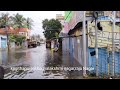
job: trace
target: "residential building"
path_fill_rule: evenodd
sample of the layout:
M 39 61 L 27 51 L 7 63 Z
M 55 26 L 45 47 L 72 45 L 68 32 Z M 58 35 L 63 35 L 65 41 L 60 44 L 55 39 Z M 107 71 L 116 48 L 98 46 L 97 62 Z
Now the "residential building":
M 15 32 L 13 28 L 11 27 L 7 27 L 9 28 L 4 29 L 6 28 L 1 28 L 0 31 L 0 49 L 4 50 L 5 49 L 7 48 L 7 33 L 8 35 L 11 34 L 15 34 Z M 6 31 L 6 29 L 7 29 L 7 30 Z
M 0 49 L 6 49 L 7 47 L 7 36 L 5 35 L 0 35 Z
M 63 29 L 62 30 L 63 32 L 64 26 L 64 16 L 61 14 L 56 14 L 56 19 L 59 20 L 62 25 Z
M 71 53 L 69 54 L 72 56 L 83 66 L 84 61 L 83 56 L 83 36 L 82 32 L 83 22 L 83 11 L 66 11 L 65 14 L 65 22 L 66 22 L 64 30 L 65 32 L 68 31 L 68 33 L 69 37 L 63 38 L 63 43 L 62 41 L 64 48 L 63 46 L 65 52 L 65 50 Z M 103 11 L 99 13 L 98 21 L 102 27 L 103 30 L 98 30 L 98 42 L 97 40 L 98 48 L 99 57 L 98 55 L 99 64 L 98 62 L 99 66 L 98 64 L 99 69 L 99 73 L 104 72 L 104 73 L 108 71 L 108 69 L 107 64 L 108 64 L 107 60 L 108 54 L 109 56 L 110 55 L 109 59 L 110 61 L 111 66 L 112 64 L 112 58 L 110 58 L 111 57 L 112 57 L 111 51 L 107 48 L 112 47 L 112 32 L 113 20 L 111 19 L 112 13 L 111 15 L 111 11 Z M 88 67 L 91 66 L 94 68 L 94 73 L 96 69 L 96 61 L 95 56 L 91 54 L 94 50 L 95 52 L 95 21 L 93 21 L 93 19 L 92 15 L 93 11 L 86 11 L 86 45 L 87 49 L 86 54 L 87 61 L 86 63 Z M 116 27 L 114 32 L 115 34 L 115 38 L 114 42 L 118 45 L 120 45 L 120 28 L 119 24 L 120 22 L 120 18 L 118 17 L 116 17 Z M 115 61 L 118 62 L 119 59 L 120 61 L 120 58 L 118 56 L 120 55 L 120 50 L 117 50 L 119 53 L 118 55 L 116 51 L 115 53 L 116 53 L 115 57 Z M 117 66 L 119 63 L 116 64 L 115 69 L 115 70 L 117 73 L 120 68 L 117 67 Z M 118 14 L 119 16 L 119 12 L 117 12 L 116 15 Z M 112 67 L 109 68 L 112 70 Z M 108 51 L 110 51 L 109 54 L 108 53 Z
M 19 28 L 15 29 L 15 30 L 17 34 L 18 34 L 26 37 L 26 41 L 28 39 L 30 39 L 30 30 L 27 28 Z
M 7 47 L 7 35 L 14 34 L 16 34 L 21 35 L 26 37 L 26 41 L 28 39 L 30 39 L 30 30 L 27 28 L 20 28 L 14 29 L 11 27 L 7 27 L 9 28 L 4 29 L 6 28 L 1 28 L 0 31 L 0 48 L 2 49 L 6 49 Z M 12 43 L 11 41 L 10 46 L 12 48 L 16 47 L 15 46 L 15 43 Z M 27 42 L 22 43 L 26 45 L 24 46 L 27 47 Z M 6 29 L 7 29 L 7 30 L 6 31 Z

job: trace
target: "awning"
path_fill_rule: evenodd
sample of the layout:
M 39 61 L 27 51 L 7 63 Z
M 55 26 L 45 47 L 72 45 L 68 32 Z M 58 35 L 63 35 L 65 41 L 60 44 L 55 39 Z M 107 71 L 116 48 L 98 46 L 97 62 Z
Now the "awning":
M 82 27 L 83 26 L 83 22 L 78 22 L 74 28 L 69 30 L 68 35 L 70 35 L 76 31 L 76 29 L 78 29 Z M 86 23 L 87 25 L 87 20 Z

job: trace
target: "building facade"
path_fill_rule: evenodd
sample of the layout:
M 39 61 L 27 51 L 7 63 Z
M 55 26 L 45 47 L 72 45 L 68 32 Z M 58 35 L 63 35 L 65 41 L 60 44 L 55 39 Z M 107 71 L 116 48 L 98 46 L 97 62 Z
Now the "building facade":
M 30 39 L 30 30 L 27 28 L 22 28 L 14 29 L 11 27 L 7 27 L 9 28 L 4 29 L 6 28 L 1 28 L 0 31 L 0 49 L 6 49 L 7 47 L 7 34 L 9 36 L 11 34 L 21 35 L 26 37 L 26 38 L 25 42 L 23 42 L 23 46 L 27 47 L 27 41 L 26 40 L 29 39 Z M 10 48 L 15 48 L 15 42 L 10 42 Z
M 0 49 L 3 50 L 1 49 L 6 49 L 7 47 L 7 36 L 5 35 L 0 35 Z
M 99 62 L 98 63 L 98 67 L 99 75 L 102 73 L 106 74 L 110 71 L 111 74 L 112 72 L 112 56 L 111 50 L 112 46 L 112 38 L 113 20 L 111 19 L 112 15 L 112 11 L 103 11 L 99 13 L 98 21 L 102 27 L 103 29 L 102 31 L 98 30 L 98 42 L 97 40 L 98 48 L 98 58 Z M 73 57 L 83 66 L 84 61 L 83 56 L 83 40 L 82 31 L 83 23 L 82 25 L 83 19 L 83 11 L 66 11 L 65 14 L 65 22 L 66 22 L 64 30 L 65 32 L 68 31 L 69 37 L 70 38 L 63 38 L 63 40 L 64 50 L 68 50 Z M 86 54 L 87 62 L 87 66 L 92 67 L 94 68 L 93 72 L 97 71 L 96 70 L 96 64 L 95 53 L 94 55 L 90 54 L 95 51 L 95 24 L 94 20 L 92 23 L 93 18 L 92 15 L 93 11 L 86 11 L 86 40 L 87 46 L 86 44 L 87 49 Z M 120 52 L 120 48 L 119 50 L 120 44 L 120 28 L 119 24 L 120 20 L 119 16 L 119 12 L 117 10 L 116 15 L 116 23 L 114 32 L 115 36 L 114 38 L 115 48 L 116 52 L 115 50 L 115 71 L 116 73 L 120 73 L 119 71 L 120 69 L 118 66 L 120 62 L 119 63 L 120 57 L 119 58 Z M 110 64 L 111 65 L 108 69 L 108 64 Z M 67 49 L 68 48 L 70 49 Z
M 15 29 L 16 33 L 16 34 L 21 35 L 26 37 L 26 41 L 28 39 L 30 39 L 30 30 L 27 28 L 17 28 L 19 29 Z

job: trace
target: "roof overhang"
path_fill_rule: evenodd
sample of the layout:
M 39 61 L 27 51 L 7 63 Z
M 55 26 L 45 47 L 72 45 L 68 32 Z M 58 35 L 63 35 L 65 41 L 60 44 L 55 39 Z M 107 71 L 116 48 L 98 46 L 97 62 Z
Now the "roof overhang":
M 78 22 L 75 26 L 74 28 L 69 30 L 68 35 L 69 35 L 73 34 L 76 30 L 82 28 L 83 26 L 83 22 Z M 87 25 L 87 20 L 86 23 Z

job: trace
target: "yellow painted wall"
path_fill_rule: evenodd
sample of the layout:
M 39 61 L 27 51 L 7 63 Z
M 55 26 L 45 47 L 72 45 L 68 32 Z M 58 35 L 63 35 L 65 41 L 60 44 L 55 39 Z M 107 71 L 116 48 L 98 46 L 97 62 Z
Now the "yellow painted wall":
M 80 29 L 77 29 L 75 33 L 75 36 L 79 36 L 81 34 Z
M 107 46 L 112 44 L 112 39 L 108 39 L 108 38 L 112 38 L 112 32 L 111 34 L 112 30 L 112 24 L 110 24 L 110 21 L 100 21 L 102 28 L 103 26 L 103 31 L 99 31 L 98 29 L 98 47 L 107 47 Z M 91 47 L 95 47 L 95 22 L 91 23 L 91 21 L 89 21 L 88 24 L 88 33 L 89 33 L 88 38 L 89 42 L 88 40 L 88 46 Z M 117 43 L 116 39 L 120 39 L 120 28 L 117 24 L 116 26 L 115 33 L 115 40 Z

